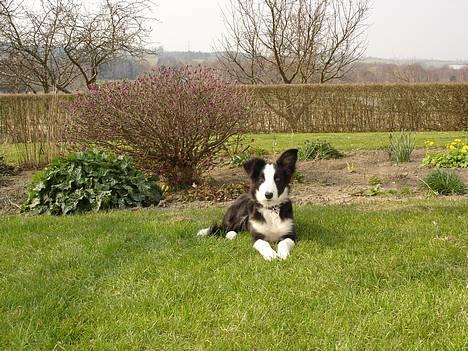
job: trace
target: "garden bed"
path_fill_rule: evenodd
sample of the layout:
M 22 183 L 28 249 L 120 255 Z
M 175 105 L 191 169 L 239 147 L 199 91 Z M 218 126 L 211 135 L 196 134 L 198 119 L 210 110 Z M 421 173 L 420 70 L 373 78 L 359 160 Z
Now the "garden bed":
M 414 199 L 427 197 L 428 192 L 421 187 L 421 179 L 432 170 L 421 165 L 421 161 L 424 155 L 424 149 L 417 149 L 413 154 L 411 162 L 398 165 L 389 160 L 387 152 L 380 150 L 364 150 L 347 152 L 344 158 L 314 161 L 302 161 L 298 163 L 299 181 L 295 181 L 293 185 L 293 198 L 296 204 L 330 204 L 357 203 L 392 200 L 397 199 Z M 172 208 L 192 208 L 216 206 L 224 206 L 232 199 L 238 196 L 248 185 L 248 180 L 242 168 L 221 167 L 209 172 L 207 183 L 188 190 L 181 190 L 169 193 L 161 205 Z M 0 189 L 0 213 L 18 213 L 20 204 L 26 199 L 25 187 L 31 177 L 32 172 L 27 171 L 14 176 L 5 177 L 4 183 Z M 463 169 L 455 171 L 468 183 L 468 170 Z M 377 188 L 369 183 L 371 177 L 374 183 L 380 179 L 381 185 Z M 454 196 L 455 199 L 468 199 L 468 195 L 464 196 Z

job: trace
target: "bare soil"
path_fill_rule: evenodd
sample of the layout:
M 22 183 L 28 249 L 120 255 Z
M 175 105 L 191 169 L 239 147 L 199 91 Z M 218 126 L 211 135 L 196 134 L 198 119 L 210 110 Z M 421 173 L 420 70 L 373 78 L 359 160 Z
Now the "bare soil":
M 0 215 L 5 214 L 10 214 L 19 213 L 22 203 L 27 199 L 26 187 L 28 183 L 31 179 L 33 172 L 31 171 L 21 171 L 15 175 L 4 176 L 0 176 Z
M 424 156 L 424 150 L 415 150 L 412 156 L 413 162 L 397 164 L 389 160 L 388 155 L 385 151 L 376 151 L 355 151 L 347 153 L 345 157 L 338 159 L 299 162 L 297 167 L 299 175 L 298 180 L 293 183 L 292 199 L 297 204 L 336 204 L 402 200 L 424 198 L 428 196 L 428 192 L 422 186 L 421 180 L 432 170 L 421 165 L 421 161 Z M 166 200 L 162 202 L 161 206 L 172 208 L 194 208 L 218 206 L 224 206 L 249 184 L 242 168 L 219 167 L 208 173 L 209 185 L 204 191 L 212 192 L 214 196 L 203 195 L 202 189 L 195 189 L 181 191 L 168 195 Z M 0 214 L 13 213 L 18 213 L 21 204 L 26 198 L 25 187 L 31 178 L 32 172 L 22 172 L 18 175 L 2 177 L 3 181 L 0 185 Z M 468 183 L 468 169 L 460 169 L 455 171 Z M 380 180 L 381 186 L 377 189 L 369 183 L 371 176 L 376 180 Z M 449 197 L 464 201 L 468 200 L 468 195 Z

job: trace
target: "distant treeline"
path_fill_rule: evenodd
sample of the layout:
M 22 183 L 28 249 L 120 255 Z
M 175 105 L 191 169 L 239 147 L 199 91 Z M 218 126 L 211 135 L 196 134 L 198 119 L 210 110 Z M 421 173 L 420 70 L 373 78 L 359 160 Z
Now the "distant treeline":
M 429 65 L 424 62 L 419 63 L 379 62 L 357 62 L 344 79 L 332 81 L 331 83 L 339 84 L 344 83 L 419 83 L 442 82 L 468 82 L 468 65 L 452 65 L 448 64 Z M 217 59 L 217 53 L 193 52 L 166 52 L 162 51 L 157 55 L 149 55 L 140 60 L 129 56 L 117 59 L 100 67 L 98 81 L 121 80 L 132 80 L 144 73 L 162 67 L 179 67 L 189 65 L 202 65 L 222 69 Z M 9 93 L 15 93 L 27 91 L 19 85 L 11 86 L 2 82 L 0 77 L 0 92 Z M 72 91 L 86 90 L 84 82 L 78 79 L 71 85 Z

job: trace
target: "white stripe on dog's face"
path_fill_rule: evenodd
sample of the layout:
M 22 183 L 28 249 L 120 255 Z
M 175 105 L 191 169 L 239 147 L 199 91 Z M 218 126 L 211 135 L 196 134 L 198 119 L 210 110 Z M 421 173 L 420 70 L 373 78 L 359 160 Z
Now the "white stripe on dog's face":
M 262 173 L 264 179 L 256 191 L 256 198 L 261 204 L 266 205 L 271 201 L 278 198 L 278 192 L 276 184 L 274 179 L 275 173 L 275 168 L 273 164 L 267 164 L 264 169 Z
M 280 196 L 278 193 L 278 188 L 275 179 L 276 167 L 272 164 L 267 164 L 261 174 L 264 178 L 262 183 L 258 187 L 255 193 L 255 197 L 259 203 L 266 207 L 272 207 L 277 205 L 287 200 L 288 196 L 288 188 L 286 187 Z

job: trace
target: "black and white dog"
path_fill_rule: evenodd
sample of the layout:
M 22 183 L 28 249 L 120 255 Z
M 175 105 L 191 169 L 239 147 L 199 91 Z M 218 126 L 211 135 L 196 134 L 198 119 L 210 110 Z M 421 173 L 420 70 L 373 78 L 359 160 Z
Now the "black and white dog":
M 295 245 L 296 236 L 293 218 L 293 210 L 291 201 L 289 197 L 290 188 L 289 184 L 294 173 L 297 159 L 298 149 L 290 149 L 281 154 L 276 163 L 271 164 L 260 158 L 253 158 L 243 164 L 244 168 L 251 179 L 251 188 L 249 193 L 241 195 L 231 206 L 225 215 L 221 225 L 200 230 L 196 235 L 203 236 L 212 234 L 227 233 L 225 238 L 234 239 L 239 231 L 250 231 L 253 241 L 253 247 L 262 255 L 265 260 L 270 261 L 277 258 L 286 259 Z M 278 242 L 277 253 L 269 244 L 274 242 Z

